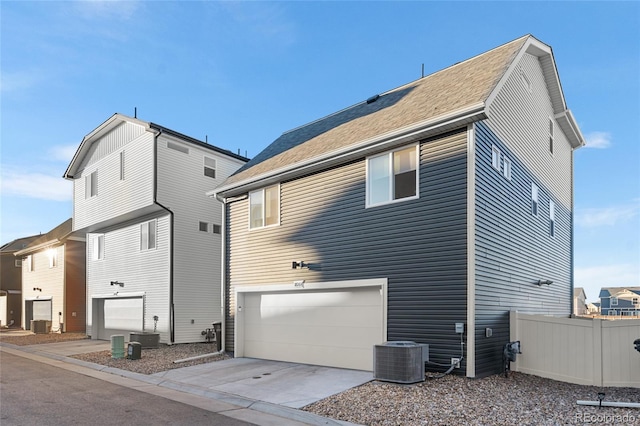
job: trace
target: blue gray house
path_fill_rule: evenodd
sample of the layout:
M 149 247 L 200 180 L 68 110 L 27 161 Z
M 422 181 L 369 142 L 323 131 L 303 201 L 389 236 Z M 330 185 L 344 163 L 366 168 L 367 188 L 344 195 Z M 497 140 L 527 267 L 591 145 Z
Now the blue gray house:
M 601 305 L 601 315 L 606 316 L 631 316 L 640 317 L 640 287 L 607 287 L 601 289 L 599 296 Z
M 581 132 L 566 104 L 551 47 L 528 35 L 398 88 L 374 95 L 355 105 L 286 132 L 209 194 L 224 202 L 224 334 L 225 348 L 239 357 L 253 357 L 366 370 L 372 370 L 373 345 L 388 341 L 412 341 L 428 344 L 434 371 L 443 371 L 453 358 L 463 358 L 458 373 L 479 378 L 502 370 L 502 347 L 509 339 L 509 310 L 568 317 L 572 311 L 572 272 L 573 151 L 585 144 Z

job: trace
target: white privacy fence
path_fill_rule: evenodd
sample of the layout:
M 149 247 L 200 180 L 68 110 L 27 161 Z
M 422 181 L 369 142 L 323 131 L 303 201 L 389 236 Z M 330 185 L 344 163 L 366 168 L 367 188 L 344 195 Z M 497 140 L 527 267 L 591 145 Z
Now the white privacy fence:
M 520 341 L 522 354 L 518 354 L 516 362 L 511 364 L 511 370 L 571 383 L 587 385 L 625 387 L 640 387 L 640 353 L 634 349 L 633 341 L 640 338 L 640 319 L 617 321 L 583 318 L 564 318 L 524 314 L 511 311 L 510 318 L 510 341 Z

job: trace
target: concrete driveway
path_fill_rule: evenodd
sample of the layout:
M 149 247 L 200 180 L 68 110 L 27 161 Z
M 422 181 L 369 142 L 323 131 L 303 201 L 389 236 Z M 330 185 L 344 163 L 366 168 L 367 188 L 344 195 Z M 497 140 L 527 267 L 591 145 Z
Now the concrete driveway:
M 317 366 L 249 358 L 236 358 L 156 373 L 151 376 L 200 388 L 204 391 L 220 392 L 254 400 L 267 402 L 293 408 L 299 408 L 338 393 L 363 384 L 374 379 L 371 372 Z

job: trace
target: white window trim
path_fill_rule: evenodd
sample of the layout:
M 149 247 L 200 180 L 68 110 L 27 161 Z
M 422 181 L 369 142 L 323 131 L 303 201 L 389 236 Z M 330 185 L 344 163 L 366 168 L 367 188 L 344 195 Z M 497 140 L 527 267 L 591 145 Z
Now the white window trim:
M 99 261 L 104 259 L 105 244 L 104 243 L 104 234 L 97 235 L 92 235 L 92 261 Z M 102 250 L 99 248 L 102 247 Z
M 503 175 L 506 179 L 511 180 L 512 178 L 512 162 L 508 157 L 504 156 L 503 161 L 504 165 L 503 170 Z
M 610 306 L 617 306 L 618 304 L 618 298 L 613 296 L 610 299 Z
M 21 268 L 22 266 L 22 259 L 15 259 L 14 265 L 16 266 L 14 267 L 18 267 Z
M 213 157 L 204 156 L 203 159 L 203 175 L 210 178 L 215 179 L 217 178 L 217 159 Z M 210 169 L 214 171 L 213 172 L 214 176 L 213 177 L 206 175 L 206 169 Z M 213 168 L 211 165 L 207 165 L 207 160 L 212 160 L 214 164 Z
M 28 268 L 27 267 L 28 272 L 33 272 L 34 270 L 34 260 L 33 255 L 28 255 L 26 259 Z
M 420 189 L 419 183 L 420 173 L 420 143 L 413 145 L 407 145 L 375 155 L 370 156 L 365 159 L 366 170 L 365 183 L 366 183 L 365 208 L 375 207 L 398 203 L 412 200 L 419 199 Z M 385 156 L 389 156 L 389 162 L 391 182 L 393 182 L 393 153 L 404 150 L 413 146 L 415 148 L 416 162 L 416 181 L 415 183 L 416 195 L 397 199 L 393 199 L 393 185 L 389 185 L 389 196 L 390 200 L 378 203 L 371 204 L 370 199 L 369 163 L 371 159 Z
M 532 183 L 531 192 L 531 213 L 534 217 L 538 217 L 539 209 L 539 190 L 538 186 L 534 183 Z M 535 212 L 534 211 L 534 203 L 536 207 Z
M 209 223 L 204 221 L 199 221 L 198 226 L 198 228 L 199 232 L 203 232 L 208 233 L 209 231 Z M 201 229 L 201 227 L 203 224 L 206 225 L 206 230 Z
M 85 199 L 93 198 L 97 196 L 97 170 L 94 171 L 85 176 Z
M 123 151 L 121 151 L 119 156 L 120 162 L 119 166 L 120 168 L 120 175 L 119 180 L 121 181 L 125 180 L 125 152 Z
M 56 248 L 52 248 L 48 250 L 49 269 L 50 268 L 56 268 L 58 265 L 58 261 L 57 250 Z
M 248 230 L 258 230 L 260 229 L 276 227 L 280 225 L 281 213 L 281 186 L 278 182 L 278 184 L 270 185 L 254 191 L 250 192 L 247 198 L 248 203 Z M 266 225 L 265 202 L 265 190 L 273 187 L 277 187 L 278 213 L 278 219 L 276 224 Z M 251 200 L 250 202 L 251 194 L 261 192 L 263 213 L 263 225 L 254 227 L 251 226 Z
M 549 145 L 548 147 L 550 155 L 553 156 L 555 147 L 555 123 L 552 117 L 549 117 L 549 125 L 548 123 L 549 129 L 548 128 L 549 134 L 549 140 L 548 138 Z
M 497 146 L 493 145 L 492 144 L 491 152 L 492 156 L 491 157 L 491 163 L 493 168 L 499 171 L 500 171 L 501 156 L 501 152 L 499 148 Z
M 156 250 L 157 246 L 157 235 L 158 231 L 157 220 L 153 219 L 154 220 L 147 221 L 140 224 L 140 251 L 143 252 L 149 251 Z M 154 225 L 153 247 L 150 247 L 149 241 L 151 241 L 150 236 L 149 227 L 152 222 Z M 142 238 L 143 229 L 146 225 L 146 234 L 147 238 L 144 242 Z
M 550 237 L 554 238 L 555 236 L 555 227 L 556 223 L 555 218 L 555 204 L 551 199 L 549 202 L 549 211 L 550 231 Z

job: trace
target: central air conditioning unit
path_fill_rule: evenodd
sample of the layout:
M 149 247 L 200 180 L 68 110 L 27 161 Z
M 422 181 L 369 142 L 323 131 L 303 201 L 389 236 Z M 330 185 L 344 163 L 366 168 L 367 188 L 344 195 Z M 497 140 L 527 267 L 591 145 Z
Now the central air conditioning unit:
M 50 333 L 51 329 L 51 321 L 47 320 L 31 320 L 30 326 L 33 333 L 40 334 L 46 334 Z
M 425 381 L 425 363 L 429 361 L 429 344 L 419 344 L 412 341 L 396 341 L 394 342 L 386 342 L 379 345 L 375 345 L 373 362 L 374 366 L 374 379 L 384 381 L 407 384 Z

